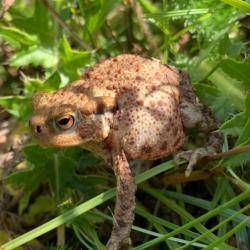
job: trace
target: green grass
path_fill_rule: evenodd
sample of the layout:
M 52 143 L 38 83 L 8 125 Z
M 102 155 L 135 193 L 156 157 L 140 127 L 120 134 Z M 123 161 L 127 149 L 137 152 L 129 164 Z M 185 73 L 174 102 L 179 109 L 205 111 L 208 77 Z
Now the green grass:
M 36 91 L 53 91 L 80 77 L 84 69 L 102 59 L 122 53 L 136 53 L 148 57 L 154 57 L 165 63 L 169 63 L 189 73 L 199 99 L 211 108 L 212 112 L 221 124 L 220 129 L 225 138 L 224 151 L 250 143 L 250 88 L 249 83 L 250 75 L 249 42 L 243 16 L 250 12 L 250 1 L 234 0 L 204 0 L 156 1 L 150 0 L 128 1 L 101 0 L 53 1 L 24 0 L 15 1 L 0 21 L 0 76 L 0 105 L 9 113 L 16 123 L 16 128 L 13 132 L 13 137 L 28 132 L 28 119 L 31 114 L 31 98 Z M 5 181 L 0 188 L 0 203 L 5 201 L 7 187 L 16 190 L 9 195 L 18 203 L 9 211 L 2 211 L 19 217 L 23 235 L 16 237 L 16 228 L 4 216 L 0 221 L 0 243 L 7 250 L 14 249 L 35 239 L 44 247 L 55 249 L 102 249 L 109 234 L 99 230 L 107 223 L 111 226 L 112 212 L 108 209 L 115 194 L 115 188 L 110 188 L 109 184 L 114 178 L 105 165 L 89 153 L 78 148 L 64 149 L 45 149 L 33 144 L 24 145 L 23 152 L 25 160 L 21 162 L 22 170 L 17 170 L 13 167 L 9 176 L 5 176 L 5 167 L 0 176 Z M 205 163 L 199 168 L 210 169 L 210 178 L 203 178 L 199 181 L 192 181 L 192 177 L 186 182 L 170 186 L 165 186 L 160 173 L 171 171 L 167 178 L 172 178 L 183 173 L 183 168 L 175 169 L 170 160 L 138 175 L 136 179 L 138 185 L 136 215 L 133 228 L 134 232 L 135 249 L 208 249 L 250 249 L 249 192 L 250 175 L 249 166 L 250 154 L 246 152 L 226 157 L 221 161 Z M 190 131 L 186 149 L 198 147 L 207 142 L 197 131 Z M 67 232 L 65 246 L 58 246 L 57 241 L 64 240 L 57 227 L 65 225 L 60 229 Z M 47 206 L 41 202 L 45 196 L 52 203 Z M 49 240 L 42 236 L 50 231 Z M 219 176 L 214 175 L 217 170 L 221 171 Z

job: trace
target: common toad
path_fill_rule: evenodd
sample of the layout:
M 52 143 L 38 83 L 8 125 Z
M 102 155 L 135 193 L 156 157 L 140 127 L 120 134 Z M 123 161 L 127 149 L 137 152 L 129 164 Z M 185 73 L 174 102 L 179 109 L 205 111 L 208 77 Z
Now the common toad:
M 117 191 L 113 230 L 106 247 L 107 250 L 128 249 L 131 244 L 129 236 L 134 217 L 135 199 L 136 186 L 128 162 L 133 159 L 152 160 L 161 158 L 177 151 L 184 143 L 186 128 L 196 128 L 205 133 L 209 133 L 209 139 L 205 147 L 180 153 L 176 158 L 186 158 L 189 162 L 186 173 L 190 174 L 193 166 L 202 158 L 220 151 L 223 140 L 220 134 L 216 131 L 218 124 L 207 107 L 198 102 L 187 74 L 171 66 L 162 64 L 154 59 L 147 59 L 136 55 L 122 54 L 99 63 L 93 66 L 85 72 L 83 79 L 76 81 L 53 93 L 47 93 L 41 92 L 34 95 L 33 100 L 33 114 L 29 121 L 33 135 L 41 145 L 54 147 L 81 146 L 100 156 L 112 165 L 117 179 Z

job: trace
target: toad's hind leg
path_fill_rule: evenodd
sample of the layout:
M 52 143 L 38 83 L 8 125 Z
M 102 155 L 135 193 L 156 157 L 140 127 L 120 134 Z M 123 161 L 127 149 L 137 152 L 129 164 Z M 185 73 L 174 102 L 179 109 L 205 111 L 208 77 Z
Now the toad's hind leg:
M 132 245 L 130 238 L 130 233 L 134 219 L 135 199 L 136 185 L 133 177 L 125 154 L 120 145 L 119 139 L 115 132 L 113 132 L 112 139 L 112 156 L 113 166 L 117 181 L 117 187 L 116 202 L 114 216 L 113 229 L 109 240 L 106 246 L 105 250 L 126 250 L 131 249 Z
M 206 106 L 198 102 L 191 83 L 187 74 L 181 71 L 182 80 L 180 84 L 180 109 L 182 120 L 183 126 L 186 128 L 196 128 L 200 131 L 209 134 L 208 142 L 203 147 L 192 150 L 181 152 L 175 157 L 175 160 L 185 159 L 189 162 L 186 171 L 186 176 L 189 176 L 191 174 L 193 167 L 197 162 L 203 158 L 208 157 L 217 153 L 221 151 L 222 146 L 223 142 L 223 137 L 221 133 L 217 131 L 218 127 L 218 124 L 213 115 L 210 109 Z

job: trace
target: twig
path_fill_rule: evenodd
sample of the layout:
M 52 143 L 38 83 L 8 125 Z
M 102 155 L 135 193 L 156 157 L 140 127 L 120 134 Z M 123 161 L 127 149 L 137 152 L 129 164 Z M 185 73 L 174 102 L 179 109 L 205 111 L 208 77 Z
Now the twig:
M 206 179 L 213 176 L 220 176 L 224 175 L 223 170 L 223 168 L 217 168 L 213 169 L 204 169 L 192 171 L 192 172 L 189 178 L 185 177 L 185 173 L 174 173 L 168 172 L 164 174 L 161 178 L 161 182 L 165 185 L 174 185 L 177 183 L 185 183 L 187 182 L 201 180 Z M 234 148 L 225 152 L 217 153 L 218 154 L 208 156 L 203 159 L 206 161 L 210 161 L 217 160 L 224 157 L 231 156 L 242 153 L 250 151 L 250 144 L 249 144 Z
M 112 27 L 111 20 L 107 19 L 109 20 L 106 20 L 106 24 L 107 24 L 108 31 L 110 34 L 112 38 L 116 43 L 121 51 L 123 51 L 123 48 L 117 37 L 117 36 L 116 32 L 112 30 Z
M 92 49 L 88 44 L 84 43 L 78 35 L 73 31 L 72 30 L 68 25 L 57 12 L 53 9 L 52 5 L 47 1 L 49 0 L 41 0 L 44 5 L 55 19 L 71 36 L 80 46 L 86 50 L 92 50 Z
M 65 226 L 64 224 L 58 227 L 57 228 L 57 246 L 59 247 L 63 247 L 65 244 Z
M 250 144 L 246 144 L 248 145 L 245 145 L 231 149 L 227 151 L 215 154 L 216 155 L 212 155 L 208 157 L 208 160 L 215 160 L 225 157 L 237 154 L 246 152 L 250 151 Z
M 156 42 L 153 35 L 150 30 L 149 25 L 145 22 L 143 12 L 141 7 L 136 0 L 129 0 L 130 4 L 136 15 L 138 20 L 139 24 L 141 27 L 143 31 L 145 38 L 147 41 L 150 48 L 151 49 L 156 49 L 157 47 Z
M 184 183 L 202 180 L 215 176 L 223 176 L 224 174 L 222 169 L 204 169 L 200 170 L 194 170 L 189 177 L 189 178 L 186 177 L 184 172 L 178 173 L 171 173 L 167 172 L 163 174 L 164 175 L 160 178 L 160 182 L 165 185 L 175 185 L 178 183 Z
M 133 43 L 134 39 L 133 34 L 133 29 L 132 12 L 132 8 L 129 6 L 127 5 L 129 4 L 128 1 L 124 0 L 123 3 L 125 7 L 126 5 L 125 20 L 127 24 L 127 44 L 126 42 L 127 46 L 127 49 L 130 53 L 133 47 Z

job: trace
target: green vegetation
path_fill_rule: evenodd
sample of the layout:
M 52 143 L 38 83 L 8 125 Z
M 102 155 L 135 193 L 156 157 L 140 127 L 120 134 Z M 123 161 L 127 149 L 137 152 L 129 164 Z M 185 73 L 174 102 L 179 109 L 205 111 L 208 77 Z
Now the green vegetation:
M 85 69 L 99 60 L 125 52 L 158 58 L 164 63 L 168 63 L 187 71 L 190 75 L 199 99 L 210 107 L 221 124 L 220 129 L 225 136 L 224 151 L 235 148 L 241 148 L 250 143 L 250 89 L 249 24 L 250 2 L 239 0 L 181 0 L 177 1 L 131 0 L 71 0 L 67 1 L 29 0 L 15 0 L 8 10 L 3 12 L 11 1 L 3 1 L 2 18 L 0 22 L 0 56 L 2 62 L 0 66 L 0 104 L 11 116 L 1 114 L 5 112 L 0 109 L 0 136 L 2 122 L 11 120 L 15 125 L 11 136 L 28 133 L 28 118 L 31 113 L 31 96 L 38 91 L 53 91 L 80 77 Z M 25 243 L 30 244 L 33 249 L 103 249 L 110 232 L 115 193 L 113 173 L 101 160 L 97 159 L 90 153 L 79 148 L 59 149 L 46 149 L 36 145 L 26 138 L 26 143 L 16 150 L 21 158 L 7 169 L 0 157 L 0 178 L 5 181 L 0 184 L 0 242 L 6 250 L 17 249 L 25 249 Z M 219 161 L 203 163 L 190 179 L 183 178 L 184 167 L 175 168 L 170 158 L 155 162 L 150 170 L 144 171 L 136 177 L 138 185 L 136 215 L 133 230 L 134 249 L 250 249 L 250 212 L 249 208 L 250 189 L 249 152 L 242 152 L 225 157 Z M 191 149 L 203 143 L 205 138 L 194 130 L 189 132 L 189 142 L 184 146 Z M 6 203 L 6 192 L 16 204 L 9 208 L 1 205 Z M 0 140 L 0 150 L 7 150 Z M 176 185 L 169 185 L 170 179 Z M 193 177 L 199 172 L 198 178 Z

